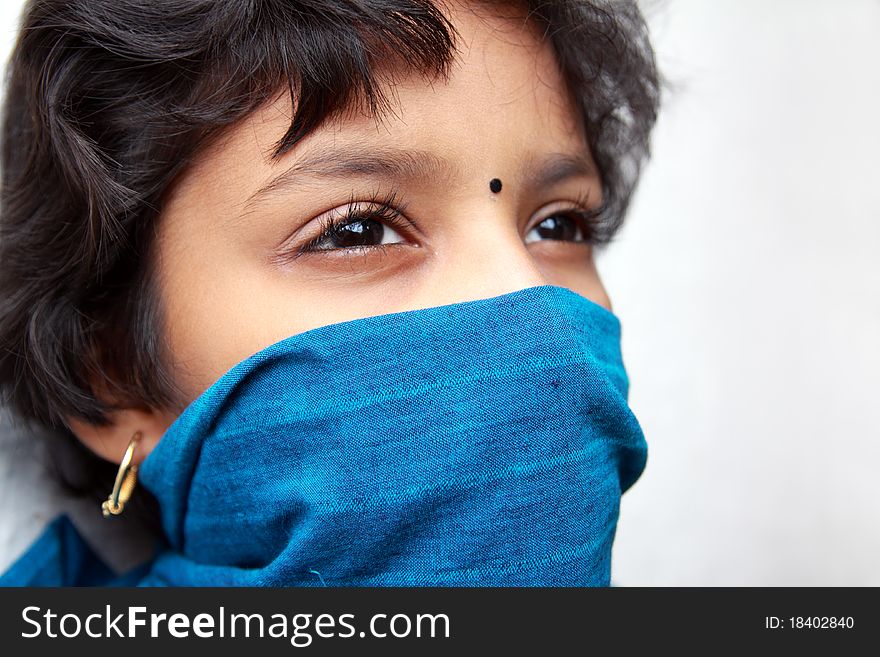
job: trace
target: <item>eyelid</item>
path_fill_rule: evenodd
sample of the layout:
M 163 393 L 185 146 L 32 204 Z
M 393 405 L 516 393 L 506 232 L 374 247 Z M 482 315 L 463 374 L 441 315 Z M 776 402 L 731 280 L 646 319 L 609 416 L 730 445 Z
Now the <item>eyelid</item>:
M 550 204 L 553 209 L 548 211 L 544 210 L 534 215 L 535 220 L 528 223 L 523 235 L 527 236 L 549 217 L 560 215 L 568 215 L 576 220 L 580 226 L 584 237 L 583 242 L 594 245 L 601 242 L 603 233 L 606 215 L 606 207 L 604 201 L 597 205 L 593 204 L 590 191 L 581 191 L 573 201 L 562 201 Z
M 590 191 L 586 191 L 578 194 L 574 201 L 560 201 L 549 205 L 554 206 L 554 210 L 537 213 L 532 217 L 540 217 L 530 224 L 530 230 L 538 225 L 549 216 L 562 212 L 572 212 L 591 220 L 598 219 L 604 212 L 604 204 L 592 207 Z
M 346 204 L 332 209 L 320 215 L 307 224 L 317 221 L 322 229 L 318 234 L 302 243 L 291 244 L 302 229 L 298 230 L 276 250 L 275 260 L 289 262 L 305 254 L 356 249 L 325 249 L 313 248 L 325 239 L 332 238 L 340 227 L 359 219 L 376 217 L 384 224 L 390 225 L 396 229 L 420 231 L 417 222 L 405 214 L 410 203 L 395 187 L 386 192 L 374 191 L 365 199 L 358 200 L 359 193 L 355 192 L 350 193 Z M 379 248 L 386 245 L 375 245 L 362 248 L 368 249 Z

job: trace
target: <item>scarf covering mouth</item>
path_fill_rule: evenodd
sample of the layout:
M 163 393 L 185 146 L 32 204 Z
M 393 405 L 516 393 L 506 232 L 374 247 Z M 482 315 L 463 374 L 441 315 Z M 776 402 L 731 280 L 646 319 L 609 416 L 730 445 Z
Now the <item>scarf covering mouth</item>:
M 202 585 L 319 585 L 396 586 L 607 585 L 621 493 L 631 486 L 644 468 L 647 448 L 639 424 L 627 405 L 628 380 L 620 354 L 620 322 L 612 312 L 566 288 L 546 284 L 484 299 L 352 320 L 310 330 L 273 344 L 233 367 L 185 410 L 140 467 L 140 481 L 158 497 L 171 550 L 160 556 L 143 584 Z
M 647 445 L 640 425 L 627 403 L 629 382 L 621 357 L 619 319 L 611 311 L 564 287 L 540 285 L 489 298 L 350 320 L 309 330 L 272 344 L 232 367 L 184 410 L 139 467 L 139 482 L 158 498 L 168 545 L 158 556 L 123 581 L 144 586 L 609 586 L 611 579 L 611 555 L 621 497 L 646 467 Z

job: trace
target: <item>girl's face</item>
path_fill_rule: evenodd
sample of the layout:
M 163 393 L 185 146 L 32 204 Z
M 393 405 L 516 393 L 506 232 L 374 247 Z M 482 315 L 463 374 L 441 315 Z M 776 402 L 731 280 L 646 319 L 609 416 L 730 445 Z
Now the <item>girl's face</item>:
M 551 46 L 540 41 L 542 29 L 521 19 L 476 15 L 473 9 L 451 6 L 448 14 L 460 33 L 459 52 L 450 80 L 428 84 L 417 74 L 398 78 L 389 95 L 395 110 L 378 121 L 356 111 L 314 132 L 276 162 L 269 159 L 274 144 L 288 129 L 293 108 L 285 93 L 232 128 L 197 159 L 171 192 L 159 223 L 155 253 L 171 369 L 190 402 L 240 360 L 290 335 L 336 322 L 487 297 L 546 283 L 567 287 L 610 309 L 610 302 L 595 267 L 587 222 L 577 215 L 602 203 L 601 187 L 574 102 L 566 90 Z M 181 409 L 120 414 L 114 429 L 74 428 L 86 444 L 106 458 L 118 461 L 134 429 L 145 430 L 145 455 Z M 335 235 L 321 235 L 328 220 L 344 222 Z M 499 193 L 489 188 L 493 178 L 502 181 Z M 375 358 L 387 356 L 377 344 Z

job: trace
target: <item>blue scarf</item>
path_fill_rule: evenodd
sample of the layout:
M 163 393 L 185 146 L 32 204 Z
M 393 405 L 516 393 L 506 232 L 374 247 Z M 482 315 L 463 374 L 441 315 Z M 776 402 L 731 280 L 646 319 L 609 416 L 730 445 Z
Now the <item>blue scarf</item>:
M 647 447 L 640 425 L 627 404 L 628 380 L 621 357 L 619 320 L 611 311 L 566 288 L 544 284 L 493 297 L 336 323 L 290 336 L 235 365 L 180 414 L 139 468 L 139 482 L 157 497 L 169 547 L 146 565 L 119 578 L 88 573 L 78 563 L 57 570 L 70 582 L 106 584 L 242 586 L 607 586 L 621 494 L 634 484 L 646 465 Z M 0 581 L 12 585 L 36 568 L 26 554 Z M 93 559 L 81 560 L 94 572 Z

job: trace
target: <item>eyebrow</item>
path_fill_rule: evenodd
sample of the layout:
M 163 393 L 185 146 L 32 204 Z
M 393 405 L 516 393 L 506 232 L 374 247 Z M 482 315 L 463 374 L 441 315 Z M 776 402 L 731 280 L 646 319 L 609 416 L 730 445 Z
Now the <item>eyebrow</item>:
M 410 181 L 450 181 L 456 169 L 449 159 L 427 151 L 384 147 L 364 149 L 346 148 L 325 149 L 319 152 L 308 153 L 292 166 L 275 177 L 251 195 L 243 205 L 244 211 L 249 212 L 266 199 L 276 195 L 321 179 L 342 179 L 354 177 L 392 179 Z M 571 153 L 552 153 L 540 158 L 533 156 L 523 159 L 518 182 L 537 188 L 548 187 L 568 179 L 578 177 L 599 177 L 588 155 L 584 152 Z

